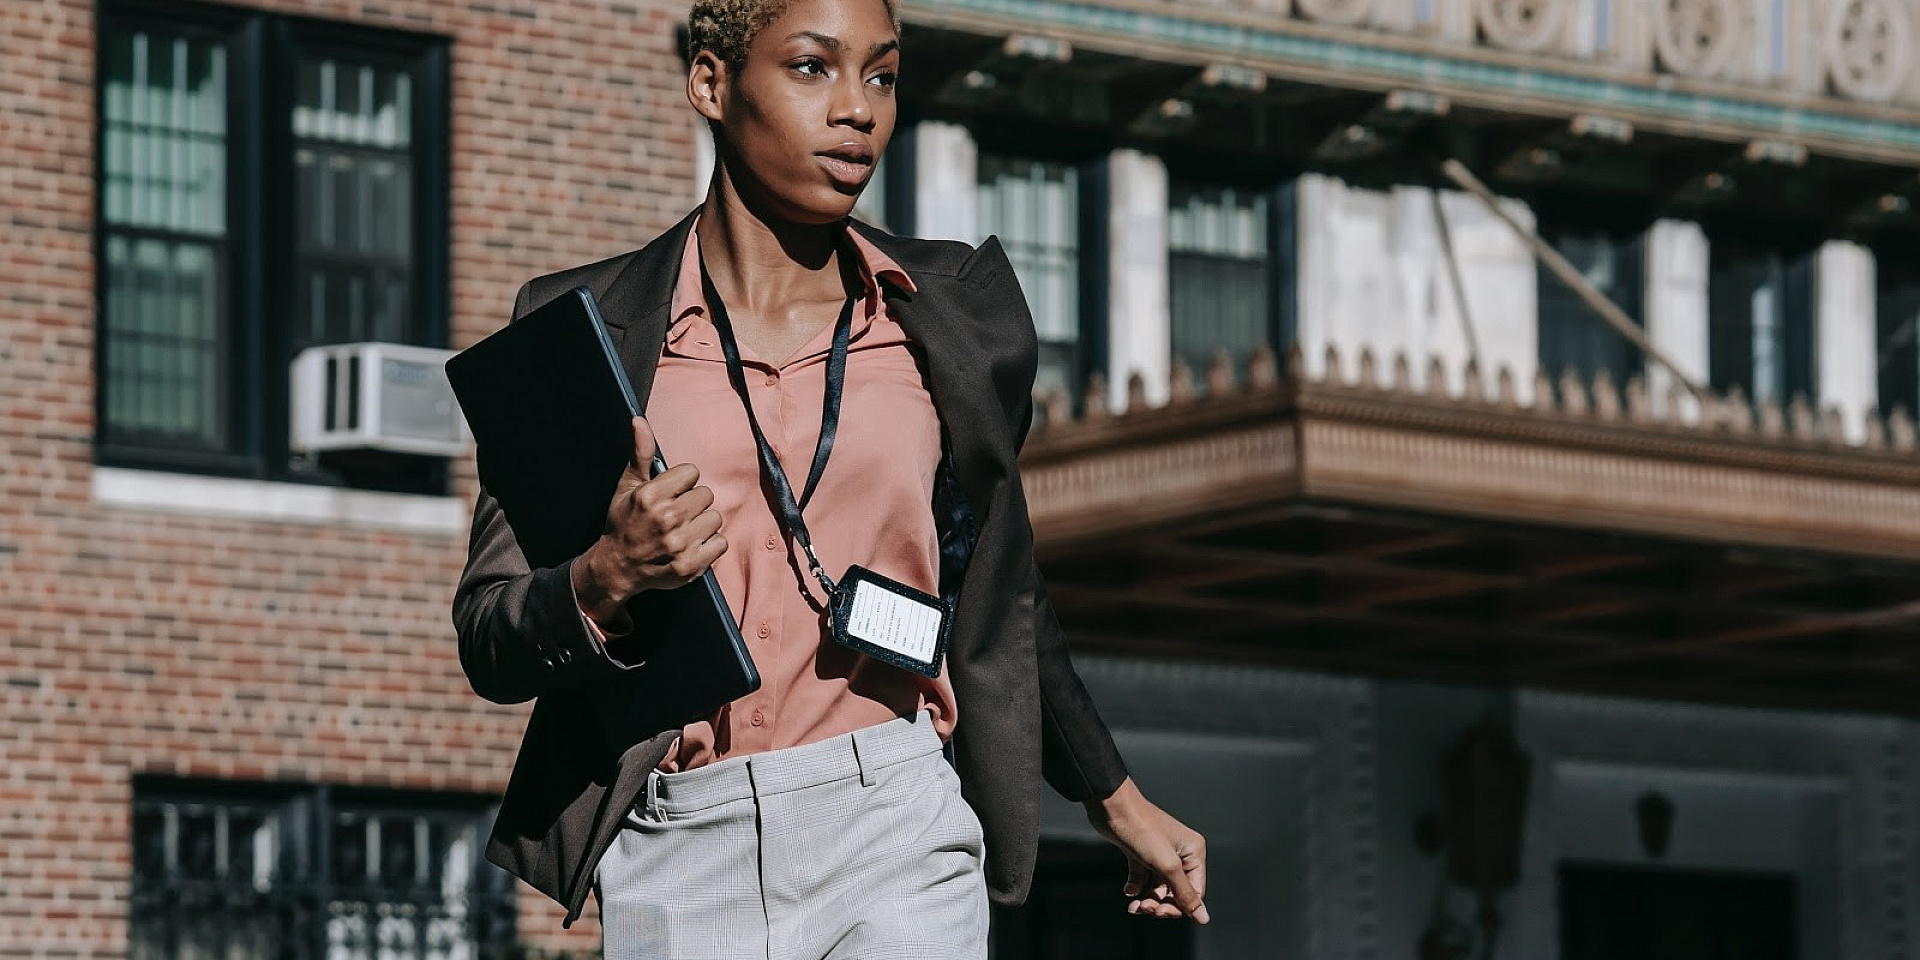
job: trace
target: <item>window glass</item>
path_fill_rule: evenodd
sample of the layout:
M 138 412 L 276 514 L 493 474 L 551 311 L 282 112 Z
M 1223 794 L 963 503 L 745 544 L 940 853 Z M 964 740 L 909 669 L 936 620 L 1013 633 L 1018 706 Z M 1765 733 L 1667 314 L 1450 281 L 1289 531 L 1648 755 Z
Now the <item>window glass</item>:
M 1719 392 L 1738 387 L 1752 400 L 1786 404 L 1795 396 L 1813 394 L 1811 256 L 1716 242 L 1712 245 L 1709 287 L 1710 385 Z
M 1077 393 L 1081 383 L 1079 295 L 1079 216 L 1077 171 L 1069 164 L 981 153 L 978 163 L 978 222 L 982 234 L 999 236 L 1031 307 L 1040 343 L 1040 364 L 1035 387 L 1038 392 L 1061 390 Z
M 445 492 L 449 470 L 443 458 L 365 450 L 296 454 L 290 436 L 291 362 L 308 346 L 366 341 L 435 345 L 444 342 L 446 143 L 430 135 L 447 109 L 443 42 L 386 31 L 329 26 L 237 9 L 199 23 L 188 8 L 160 17 L 109 8 L 103 11 L 99 66 L 98 267 L 100 276 L 98 454 L 102 463 L 431 494 Z
M 1920 340 L 1920 273 L 1898 267 L 1898 258 L 1882 256 L 1876 269 L 1877 291 L 1876 318 L 1879 409 L 1889 414 L 1898 406 L 1910 417 L 1920 414 Z
M 1169 269 L 1172 352 L 1201 376 L 1217 352 L 1224 351 L 1240 368 L 1255 346 L 1272 343 L 1272 258 L 1269 248 L 1269 198 L 1256 190 L 1174 183 L 1169 190 Z
M 1607 371 L 1617 388 L 1645 369 L 1640 350 L 1622 336 L 1543 263 L 1537 267 L 1538 345 L 1540 368 L 1557 386 L 1562 375 L 1570 370 L 1590 385 L 1601 370 Z M 1642 233 L 1621 237 L 1598 231 L 1546 230 L 1548 241 L 1593 285 L 1638 324 L 1644 326 L 1643 279 L 1644 242 Z
M 102 321 L 104 433 L 127 442 L 220 450 L 230 445 L 227 314 L 221 293 L 225 279 L 226 199 L 226 58 L 216 41 L 150 30 L 108 32 L 102 53 L 101 184 L 104 303 Z
M 410 322 L 412 171 L 410 147 L 411 79 L 402 71 L 335 57 L 304 58 L 298 68 L 297 94 L 292 119 L 299 233 L 295 282 L 305 318 L 294 347 L 360 341 L 412 342 L 416 325 Z

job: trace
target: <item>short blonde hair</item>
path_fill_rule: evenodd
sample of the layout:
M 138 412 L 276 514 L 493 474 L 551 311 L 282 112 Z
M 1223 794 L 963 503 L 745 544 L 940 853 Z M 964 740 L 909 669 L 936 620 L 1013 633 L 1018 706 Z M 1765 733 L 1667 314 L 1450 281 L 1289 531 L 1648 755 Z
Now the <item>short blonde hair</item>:
M 750 45 L 759 32 L 785 12 L 790 0 L 695 0 L 688 17 L 688 60 L 703 50 L 712 53 L 734 71 L 744 66 Z M 882 0 L 896 33 L 900 27 L 896 0 Z

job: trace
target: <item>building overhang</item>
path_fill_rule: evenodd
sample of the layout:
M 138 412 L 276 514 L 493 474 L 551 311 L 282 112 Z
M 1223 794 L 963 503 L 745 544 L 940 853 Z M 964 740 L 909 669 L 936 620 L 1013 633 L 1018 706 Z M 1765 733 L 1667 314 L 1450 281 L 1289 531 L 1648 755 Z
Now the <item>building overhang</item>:
M 1057 403 L 1021 463 L 1043 566 L 1061 617 L 1079 643 L 1100 648 L 1450 681 L 1516 683 L 1784 705 L 1913 712 L 1920 682 L 1911 647 L 1920 636 L 1920 464 L 1905 416 L 1847 436 L 1837 418 L 1713 399 L 1694 409 L 1677 396 L 1656 404 L 1637 383 L 1622 390 L 1527 384 L 1455 371 L 1452 388 L 1414 389 L 1404 363 L 1389 377 L 1363 358 L 1358 382 L 1313 373 L 1296 359 L 1288 376 L 1256 375 L 1252 389 L 1181 390 L 1163 407 L 1069 419 Z

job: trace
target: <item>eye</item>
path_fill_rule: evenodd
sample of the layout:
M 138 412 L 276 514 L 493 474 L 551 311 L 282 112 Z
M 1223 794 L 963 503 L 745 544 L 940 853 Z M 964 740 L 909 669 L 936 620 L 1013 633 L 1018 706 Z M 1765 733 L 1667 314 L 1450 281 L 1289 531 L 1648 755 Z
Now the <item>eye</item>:
M 870 77 L 867 82 L 884 89 L 890 89 L 894 88 L 897 82 L 898 73 L 890 72 L 882 72 Z
M 794 62 L 790 68 L 805 76 L 826 76 L 826 66 L 823 60 L 813 57 L 807 57 Z

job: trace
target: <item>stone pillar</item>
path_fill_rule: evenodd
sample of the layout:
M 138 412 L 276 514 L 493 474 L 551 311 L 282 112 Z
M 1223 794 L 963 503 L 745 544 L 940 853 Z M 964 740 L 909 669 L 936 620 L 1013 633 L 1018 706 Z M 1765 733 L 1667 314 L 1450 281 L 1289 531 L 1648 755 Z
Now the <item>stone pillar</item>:
M 1815 266 L 1816 310 L 1816 385 L 1820 409 L 1839 407 L 1849 443 L 1863 442 L 1865 435 L 1865 415 L 1878 407 L 1878 375 L 1875 262 L 1871 252 L 1857 243 L 1830 240 L 1819 249 Z
M 1128 376 L 1137 371 L 1144 378 L 1148 402 L 1157 406 L 1167 401 L 1171 359 L 1168 236 L 1168 179 L 1163 161 L 1152 155 L 1126 149 L 1114 151 L 1108 158 L 1108 338 L 1109 404 L 1119 410 L 1126 401 Z
M 1296 181 L 1296 243 L 1295 283 L 1297 291 L 1296 339 L 1309 374 L 1317 376 L 1325 375 L 1325 347 L 1336 342 L 1337 308 L 1342 299 L 1340 265 L 1348 252 L 1339 248 L 1346 187 L 1338 178 L 1320 174 L 1304 174 Z
M 1387 377 L 1396 358 L 1405 357 L 1415 388 L 1460 392 L 1467 360 L 1478 359 L 1484 387 L 1490 392 L 1502 365 L 1513 372 L 1520 399 L 1528 399 L 1537 355 L 1535 320 L 1536 274 L 1530 251 L 1507 225 L 1471 195 L 1452 192 L 1438 194 L 1473 330 L 1470 337 L 1434 210 L 1435 193 L 1422 187 L 1402 187 L 1387 191 L 1353 188 L 1330 176 L 1306 175 L 1298 182 L 1298 339 L 1309 373 L 1354 379 L 1362 349 L 1375 353 L 1377 377 Z M 1502 199 L 1502 208 L 1524 225 L 1532 222 L 1532 214 L 1521 201 Z M 1449 382 L 1429 386 L 1426 381 L 1431 358 L 1441 359 Z M 1327 347 L 1337 349 L 1341 370 L 1324 370 Z
M 978 216 L 976 207 L 978 151 L 970 132 L 964 127 L 955 124 L 929 121 L 918 124 L 914 131 L 913 178 L 915 222 L 911 231 L 917 236 L 930 239 L 947 239 L 976 243 L 985 238 L 978 235 Z
M 1696 223 L 1674 220 L 1659 220 L 1649 229 L 1646 240 L 1646 332 L 1649 339 L 1683 372 L 1705 385 L 1709 374 L 1709 336 L 1708 301 L 1709 248 L 1705 233 Z M 1657 406 L 1662 404 L 1674 381 L 1670 373 L 1648 357 L 1648 382 Z M 1690 421 L 1698 416 L 1698 405 L 1688 400 L 1677 414 Z

